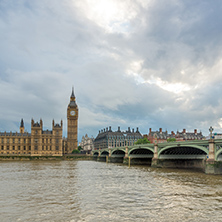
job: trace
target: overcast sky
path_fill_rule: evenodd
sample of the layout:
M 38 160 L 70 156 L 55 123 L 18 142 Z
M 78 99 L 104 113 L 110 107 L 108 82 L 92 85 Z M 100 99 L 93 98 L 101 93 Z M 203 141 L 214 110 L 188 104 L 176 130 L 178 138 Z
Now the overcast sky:
M 149 129 L 157 130 L 161 128 L 170 131 L 181 131 L 185 128 L 189 131 L 197 130 L 208 136 L 208 129 L 212 125 L 216 132 L 222 132 L 222 0 L 192 0 L 88 0 L 0 0 L 0 131 L 19 131 L 20 119 L 24 119 L 26 129 L 30 132 L 31 117 L 36 121 L 43 118 L 44 129 L 51 129 L 52 119 L 56 122 L 64 121 L 64 128 L 63 133 L 66 137 L 67 129 L 66 113 L 71 94 L 72 86 L 74 86 L 76 99 L 79 109 L 79 142 L 84 134 L 96 137 L 100 129 L 111 126 L 114 131 L 119 125 L 122 130 L 139 127 L 141 134 L 147 134 Z

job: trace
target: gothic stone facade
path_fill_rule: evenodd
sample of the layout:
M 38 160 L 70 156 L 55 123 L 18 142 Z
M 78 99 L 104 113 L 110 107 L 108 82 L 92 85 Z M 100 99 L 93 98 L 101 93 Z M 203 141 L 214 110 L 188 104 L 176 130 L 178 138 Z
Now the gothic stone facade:
M 31 133 L 25 132 L 24 124 L 22 119 L 19 133 L 15 133 L 9 132 L 0 133 L 0 145 L 1 149 L 0 154 L 7 155 L 19 155 L 42 156 L 62 156 L 62 120 L 60 124 L 55 124 L 53 119 L 52 126 L 52 130 L 43 130 L 43 122 L 40 118 L 40 122 L 35 122 L 32 118 L 31 123 Z
M 72 89 L 72 93 L 70 98 L 70 102 L 67 109 L 67 117 L 68 133 L 68 137 L 63 139 L 62 137 L 63 131 L 63 121 L 59 124 L 55 124 L 54 119 L 52 122 L 52 130 L 43 130 L 43 122 L 40 118 L 40 122 L 35 122 L 32 118 L 31 123 L 31 133 L 25 132 L 24 123 L 22 118 L 19 132 L 0 132 L 0 155 L 5 155 L 16 156 L 18 155 L 23 156 L 61 156 L 64 154 L 70 154 L 73 149 L 77 149 L 77 136 L 78 132 L 77 128 L 78 116 L 78 109 L 77 105 L 75 101 L 74 91 Z

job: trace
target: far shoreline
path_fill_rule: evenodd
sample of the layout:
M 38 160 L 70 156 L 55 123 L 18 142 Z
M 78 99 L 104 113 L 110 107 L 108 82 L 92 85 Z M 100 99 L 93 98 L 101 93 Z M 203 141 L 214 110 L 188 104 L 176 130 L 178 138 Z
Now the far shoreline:
M 42 161 L 51 160 L 93 160 L 93 156 L 92 155 L 80 154 L 74 154 L 74 155 L 56 156 L 16 156 L 18 155 L 12 156 L 8 155 L 0 156 L 0 161 L 27 161 L 38 160 Z

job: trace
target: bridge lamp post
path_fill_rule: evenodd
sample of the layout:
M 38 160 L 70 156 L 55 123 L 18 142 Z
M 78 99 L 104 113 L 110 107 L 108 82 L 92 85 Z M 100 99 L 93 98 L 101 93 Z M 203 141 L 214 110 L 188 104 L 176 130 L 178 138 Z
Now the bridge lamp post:
M 154 141 L 155 146 L 157 143 L 157 135 L 155 133 L 154 138 L 155 140 Z
M 125 146 L 128 146 L 128 141 L 126 137 L 125 142 Z
M 209 129 L 210 135 L 210 139 L 214 139 L 212 137 L 212 133 L 214 129 L 213 129 L 212 125 Z

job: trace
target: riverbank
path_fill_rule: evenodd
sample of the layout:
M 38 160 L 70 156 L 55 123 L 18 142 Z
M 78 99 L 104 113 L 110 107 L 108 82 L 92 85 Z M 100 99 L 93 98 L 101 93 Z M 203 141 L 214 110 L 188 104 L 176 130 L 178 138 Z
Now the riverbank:
M 81 154 L 74 154 L 74 155 L 56 156 L 0 156 L 0 161 L 9 161 L 7 160 L 14 161 L 24 161 L 39 160 L 43 161 L 44 160 L 93 160 L 93 156 L 89 155 Z

